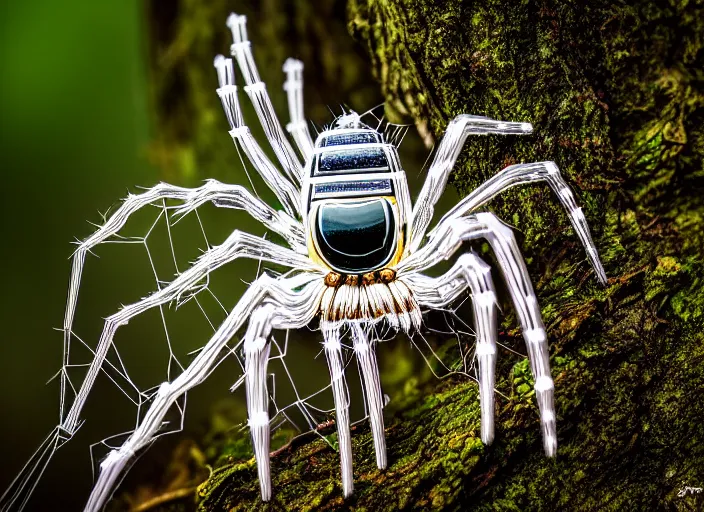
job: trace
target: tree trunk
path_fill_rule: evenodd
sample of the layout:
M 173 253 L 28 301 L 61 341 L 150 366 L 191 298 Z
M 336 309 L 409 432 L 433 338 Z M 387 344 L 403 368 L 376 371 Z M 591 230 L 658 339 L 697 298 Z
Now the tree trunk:
M 498 400 L 496 441 L 488 448 L 479 441 L 479 410 L 476 384 L 462 379 L 440 381 L 420 399 L 386 420 L 390 467 L 385 472 L 375 469 L 371 435 L 366 424 L 353 429 L 355 495 L 344 502 L 340 490 L 338 454 L 314 436 L 295 442 L 272 458 L 275 510 L 424 510 L 428 509 L 563 510 L 693 510 L 704 505 L 704 494 L 693 494 L 684 487 L 704 487 L 704 264 L 702 260 L 704 217 L 704 4 L 700 1 L 588 2 L 477 0 L 349 0 L 350 31 L 367 47 L 391 117 L 410 116 L 428 142 L 440 138 L 448 121 L 460 112 L 534 123 L 534 135 L 527 137 L 481 137 L 468 139 L 451 181 L 463 196 L 504 167 L 513 163 L 554 160 L 577 194 L 610 279 L 607 288 L 599 286 L 557 200 L 547 185 L 525 186 L 507 191 L 490 208 L 515 228 L 537 291 L 548 332 L 556 393 L 558 456 L 550 460 L 543 455 L 539 423 L 526 360 L 514 365 L 499 361 L 497 388 L 510 398 Z M 197 492 L 200 510 L 270 510 L 260 502 L 254 461 L 223 464 Z M 504 300 L 503 343 L 523 352 L 510 303 Z

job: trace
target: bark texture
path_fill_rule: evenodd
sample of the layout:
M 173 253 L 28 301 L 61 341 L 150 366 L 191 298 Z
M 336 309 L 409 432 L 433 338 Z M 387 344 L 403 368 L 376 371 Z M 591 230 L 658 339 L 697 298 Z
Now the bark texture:
M 588 2 L 477 0 L 349 0 L 349 31 L 366 46 L 390 116 L 410 115 L 427 140 L 439 139 L 448 121 L 461 112 L 535 124 L 531 137 L 489 137 L 469 139 L 451 181 L 463 195 L 509 164 L 554 159 L 579 197 L 610 279 L 607 288 L 599 287 L 556 199 L 546 185 L 512 189 L 492 204 L 491 209 L 516 228 L 538 294 L 549 336 L 558 420 L 558 457 L 544 458 L 527 359 L 512 365 L 499 355 L 497 389 L 508 396 L 497 404 L 497 436 L 493 445 L 485 448 L 479 440 L 479 411 L 476 384 L 458 379 L 433 383 L 386 420 L 390 467 L 384 472 L 375 469 L 371 435 L 365 424 L 354 429 L 353 445 L 356 490 L 352 499 L 342 501 L 337 453 L 316 437 L 298 439 L 271 460 L 275 500 L 268 506 L 259 501 L 255 465 L 249 457 L 246 434 L 221 443 L 220 464 L 193 495 L 168 506 L 205 510 L 427 510 L 696 510 L 704 505 L 704 494 L 680 496 L 684 486 L 704 487 L 704 263 L 701 256 L 704 245 L 704 3 L 694 1 Z M 503 301 L 503 343 L 525 354 L 510 303 Z

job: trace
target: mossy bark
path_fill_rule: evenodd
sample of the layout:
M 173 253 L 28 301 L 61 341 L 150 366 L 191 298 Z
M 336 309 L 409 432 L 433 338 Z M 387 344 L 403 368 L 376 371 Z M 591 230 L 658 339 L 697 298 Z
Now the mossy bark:
M 432 509 L 465 510 L 694 510 L 704 505 L 704 494 L 681 496 L 683 487 L 704 487 L 704 266 L 704 167 L 704 3 L 691 1 L 593 2 L 523 1 L 350 0 L 350 31 L 367 47 L 391 116 L 411 116 L 427 140 L 438 139 L 453 115 L 470 113 L 535 124 L 531 137 L 486 137 L 468 140 L 451 182 L 464 195 L 509 163 L 554 160 L 577 192 L 610 279 L 607 288 L 599 287 L 553 193 L 544 185 L 514 188 L 492 203 L 491 209 L 516 228 L 549 330 L 552 371 L 555 380 L 559 448 L 557 459 L 544 458 L 527 361 L 512 365 L 499 360 L 497 388 L 510 398 L 498 400 L 496 441 L 488 448 L 479 441 L 479 415 L 476 385 L 463 379 L 445 380 L 387 420 L 388 470 L 375 469 L 371 436 L 365 424 L 354 428 L 355 495 L 342 501 L 337 453 L 321 440 L 303 439 L 280 451 L 271 461 L 275 498 L 269 506 L 260 503 L 254 460 L 237 460 L 247 438 L 230 441 L 230 456 L 197 491 L 199 510 L 419 510 Z M 504 300 L 504 344 L 524 353 L 510 304 Z M 195 503 L 192 495 L 178 506 Z

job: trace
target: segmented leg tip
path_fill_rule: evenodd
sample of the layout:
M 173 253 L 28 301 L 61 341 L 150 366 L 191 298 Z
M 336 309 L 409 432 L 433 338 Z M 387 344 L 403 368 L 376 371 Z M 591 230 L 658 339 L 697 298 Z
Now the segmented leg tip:
M 242 15 L 239 15 L 235 13 L 231 13 L 228 17 L 226 21 L 226 26 L 231 29 L 235 26 L 240 23 L 246 23 L 246 16 Z
M 599 281 L 602 286 L 607 286 L 608 284 L 608 279 L 605 272 L 602 267 L 596 271 L 598 281 Z
M 556 439 L 552 437 L 549 437 L 544 440 L 544 450 L 546 456 L 552 458 L 556 457 L 557 449 L 557 443 Z
M 262 482 L 260 484 L 261 498 L 263 502 L 268 502 L 271 500 L 272 494 L 272 490 L 270 482 Z
M 283 68 L 283 72 L 292 72 L 302 70 L 303 66 L 303 62 L 297 59 L 288 57 L 284 63 Z

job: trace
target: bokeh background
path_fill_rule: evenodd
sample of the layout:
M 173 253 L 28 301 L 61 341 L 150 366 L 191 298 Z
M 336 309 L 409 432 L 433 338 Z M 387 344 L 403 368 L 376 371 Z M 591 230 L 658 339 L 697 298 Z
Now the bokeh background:
M 91 229 L 86 220 L 99 221 L 97 209 L 105 209 L 136 184 L 148 185 L 158 180 L 160 170 L 148 163 L 147 150 L 152 132 L 147 91 L 146 24 L 141 1 L 96 2 L 77 0 L 59 3 L 41 0 L 29 3 L 4 1 L 0 7 L 0 51 L 4 68 L 0 74 L 0 141 L 3 179 L 2 224 L 4 283 L 1 312 L 4 330 L 0 344 L 1 419 L 0 425 L 3 459 L 0 471 L 0 487 L 4 489 L 58 419 L 58 383 L 45 384 L 61 366 L 61 334 L 53 329 L 61 327 L 73 239 L 88 235 Z M 30 509 L 77 510 L 91 480 L 91 467 L 85 443 L 68 443 L 64 454 L 50 468 Z M 120 271 L 129 270 L 129 261 L 122 261 Z
M 260 2 L 175 0 L 163 2 L 69 0 L 65 2 L 32 1 L 0 4 L 0 151 L 2 166 L 2 267 L 4 274 L 1 315 L 3 330 L 0 340 L 0 439 L 4 461 L 0 467 L 0 489 L 4 489 L 58 419 L 58 381 L 46 382 L 60 369 L 63 314 L 73 241 L 87 236 L 94 229 L 87 221 L 101 223 L 101 214 L 138 186 L 152 186 L 162 179 L 178 185 L 195 186 L 208 176 L 232 183 L 248 182 L 232 144 L 216 95 L 212 55 L 229 50 L 229 35 L 223 23 L 230 9 L 246 14 L 259 68 L 281 118 L 286 119 L 281 63 L 291 55 L 306 63 L 306 114 L 319 126 L 330 122 L 342 103 L 362 112 L 384 101 L 369 70 L 366 54 L 347 34 L 345 1 L 291 3 L 273 0 Z M 84 411 L 85 426 L 56 456 L 39 487 L 29 509 L 76 510 L 83 504 L 92 482 L 89 446 L 112 434 L 130 429 L 136 410 L 103 377 Z M 102 318 L 146 294 L 155 284 L 142 248 L 113 246 L 88 259 L 76 325 L 79 331 L 94 340 L 102 326 Z M 119 343 L 133 378 L 144 389 L 165 379 L 166 355 L 160 321 L 156 313 L 132 324 Z M 224 368 L 189 397 L 188 432 L 202 432 L 239 374 Z M 300 386 L 311 391 L 325 384 L 328 375 L 316 337 L 305 333 L 296 338 L 292 362 L 301 374 Z M 177 320 L 172 336 L 175 350 L 183 360 L 207 338 L 208 328 L 197 312 L 185 310 Z M 203 213 L 211 244 L 220 241 L 234 228 L 263 233 L 245 214 L 207 210 Z M 232 305 L 256 271 L 256 262 L 242 262 L 218 274 L 214 287 Z M 417 189 L 427 147 L 411 129 L 401 151 L 412 189 Z M 394 380 L 393 369 L 414 372 L 407 341 L 381 350 L 387 381 Z M 179 265 L 193 259 L 205 245 L 196 226 L 185 222 L 179 233 Z M 143 235 L 151 223 L 147 216 L 134 220 L 133 233 Z M 246 97 L 239 97 L 256 135 L 261 134 Z M 161 275 L 168 275 L 168 254 L 154 256 Z M 255 186 L 266 200 L 272 198 L 255 178 Z M 395 122 L 405 121 L 398 112 L 389 112 Z M 154 244 L 164 250 L 164 239 L 155 238 Z M 444 205 L 457 200 L 451 190 Z

